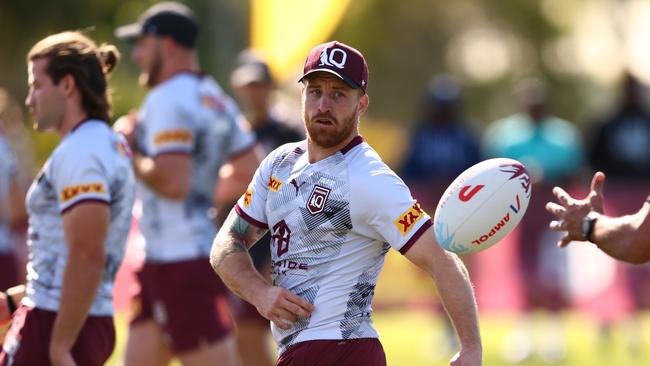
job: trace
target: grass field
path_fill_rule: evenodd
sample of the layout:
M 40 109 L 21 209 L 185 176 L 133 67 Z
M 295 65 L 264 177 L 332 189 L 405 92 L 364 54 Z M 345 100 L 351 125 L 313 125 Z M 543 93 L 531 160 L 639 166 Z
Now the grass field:
M 447 365 L 451 354 L 440 350 L 440 341 L 444 334 L 442 322 L 433 314 L 426 311 L 380 311 L 375 313 L 375 324 L 380 334 L 387 356 L 389 365 L 422 366 Z M 634 353 L 630 351 L 628 334 L 622 325 L 615 327 L 608 342 L 599 340 L 597 328 L 593 323 L 577 314 L 573 313 L 565 315 L 568 342 L 566 359 L 556 365 L 589 366 L 650 365 L 650 314 L 643 315 L 639 321 L 646 336 L 638 348 L 639 352 Z M 481 320 L 481 327 L 484 346 L 484 365 L 495 366 L 508 364 L 501 358 L 502 345 L 506 336 L 515 324 L 512 318 L 484 315 Z M 118 319 L 118 345 L 108 365 L 117 365 L 123 353 L 126 328 L 122 319 Z M 516 365 L 535 366 L 547 365 L 538 358 L 534 357 L 528 361 Z M 538 319 L 536 323 L 544 323 L 543 319 Z

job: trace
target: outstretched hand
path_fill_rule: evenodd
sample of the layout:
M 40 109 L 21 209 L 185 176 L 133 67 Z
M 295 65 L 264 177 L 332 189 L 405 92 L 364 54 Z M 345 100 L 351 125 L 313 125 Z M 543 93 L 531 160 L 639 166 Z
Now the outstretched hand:
M 559 187 L 554 187 L 553 192 L 560 203 L 549 202 L 545 205 L 548 212 L 554 215 L 556 219 L 550 222 L 549 227 L 555 231 L 562 231 L 567 233 L 558 241 L 558 246 L 565 247 L 572 241 L 584 241 L 581 226 L 583 218 L 591 211 L 593 211 L 604 214 L 604 199 L 603 190 L 605 179 L 605 174 L 601 172 L 596 172 L 592 179 L 590 192 L 584 199 L 579 200 L 571 196 L 563 189 Z
M 286 289 L 274 286 L 268 288 L 256 305 L 257 309 L 260 314 L 274 323 L 278 327 L 282 329 L 287 330 L 291 328 L 293 324 L 301 319 L 305 319 L 311 316 L 314 307 L 310 302 Z

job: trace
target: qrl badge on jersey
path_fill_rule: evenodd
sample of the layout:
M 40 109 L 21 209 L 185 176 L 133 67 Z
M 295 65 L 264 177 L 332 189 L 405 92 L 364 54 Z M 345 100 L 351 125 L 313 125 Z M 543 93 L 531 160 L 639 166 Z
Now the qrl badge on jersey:
M 317 185 L 315 185 L 313 190 L 307 202 L 307 210 L 313 215 L 323 212 L 324 209 L 331 190 L 327 188 Z

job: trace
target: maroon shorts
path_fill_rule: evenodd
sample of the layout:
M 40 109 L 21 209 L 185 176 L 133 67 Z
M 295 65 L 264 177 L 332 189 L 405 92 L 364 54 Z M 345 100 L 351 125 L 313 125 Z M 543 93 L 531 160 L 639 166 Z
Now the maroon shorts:
M 0 255 L 0 291 L 3 291 L 9 288 L 17 285 L 21 283 L 18 278 L 18 269 L 17 262 L 15 256 L 11 253 L 4 253 Z
M 339 340 L 317 340 L 301 342 L 291 346 L 284 352 L 280 356 L 276 363 L 276 366 L 328 366 L 332 365 L 341 366 L 386 366 L 386 357 L 382 346 L 378 339 L 374 338 L 359 338 L 361 339 Z
M 133 298 L 133 324 L 146 320 L 153 320 L 158 324 L 169 343 L 168 345 L 176 354 L 196 349 L 201 345 L 215 342 L 232 332 L 233 326 L 227 306 L 226 297 L 229 292 L 223 283 L 211 268 L 208 258 L 192 260 L 168 263 L 145 263 L 141 271 L 137 274 L 141 286 L 140 293 Z
M 13 316 L 13 322 L 3 344 L 3 349 L 0 353 L 0 366 L 12 365 L 17 366 L 49 365 L 49 347 L 51 335 L 56 317 L 56 312 L 20 306 Z M 115 345 L 115 331 L 112 316 L 89 316 L 83 326 L 71 351 L 72 356 L 78 365 L 103 365 L 112 353 Z

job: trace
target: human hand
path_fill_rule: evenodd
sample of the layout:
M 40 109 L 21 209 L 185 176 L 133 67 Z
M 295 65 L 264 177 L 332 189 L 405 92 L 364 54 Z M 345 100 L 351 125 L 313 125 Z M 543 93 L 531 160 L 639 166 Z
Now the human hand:
M 136 137 L 136 127 L 138 119 L 138 115 L 137 111 L 133 110 L 127 114 L 122 116 L 117 119 L 113 125 L 113 130 L 125 136 L 131 150 L 135 151 Z
M 257 301 L 256 307 L 260 314 L 274 323 L 280 328 L 286 330 L 290 329 L 299 319 L 304 319 L 309 317 L 314 309 L 313 305 L 303 298 L 286 289 L 279 287 L 273 286 L 267 288 Z
M 482 365 L 482 347 L 463 347 L 459 352 L 455 354 L 450 361 L 450 366 L 478 366 Z
M 50 361 L 53 366 L 76 366 L 76 363 L 71 355 L 70 350 L 65 347 L 54 342 L 50 343 L 49 353 Z
M 550 222 L 549 227 L 555 231 L 563 231 L 567 233 L 558 241 L 558 246 L 563 247 L 567 246 L 572 241 L 585 241 L 581 228 L 583 218 L 591 211 L 594 211 L 602 214 L 604 211 L 604 199 L 603 190 L 605 178 L 605 174 L 601 172 L 596 172 L 592 179 L 590 192 L 584 199 L 579 200 L 572 197 L 560 187 L 554 187 L 553 192 L 560 203 L 550 202 L 546 203 L 546 210 L 555 216 L 556 220 Z

